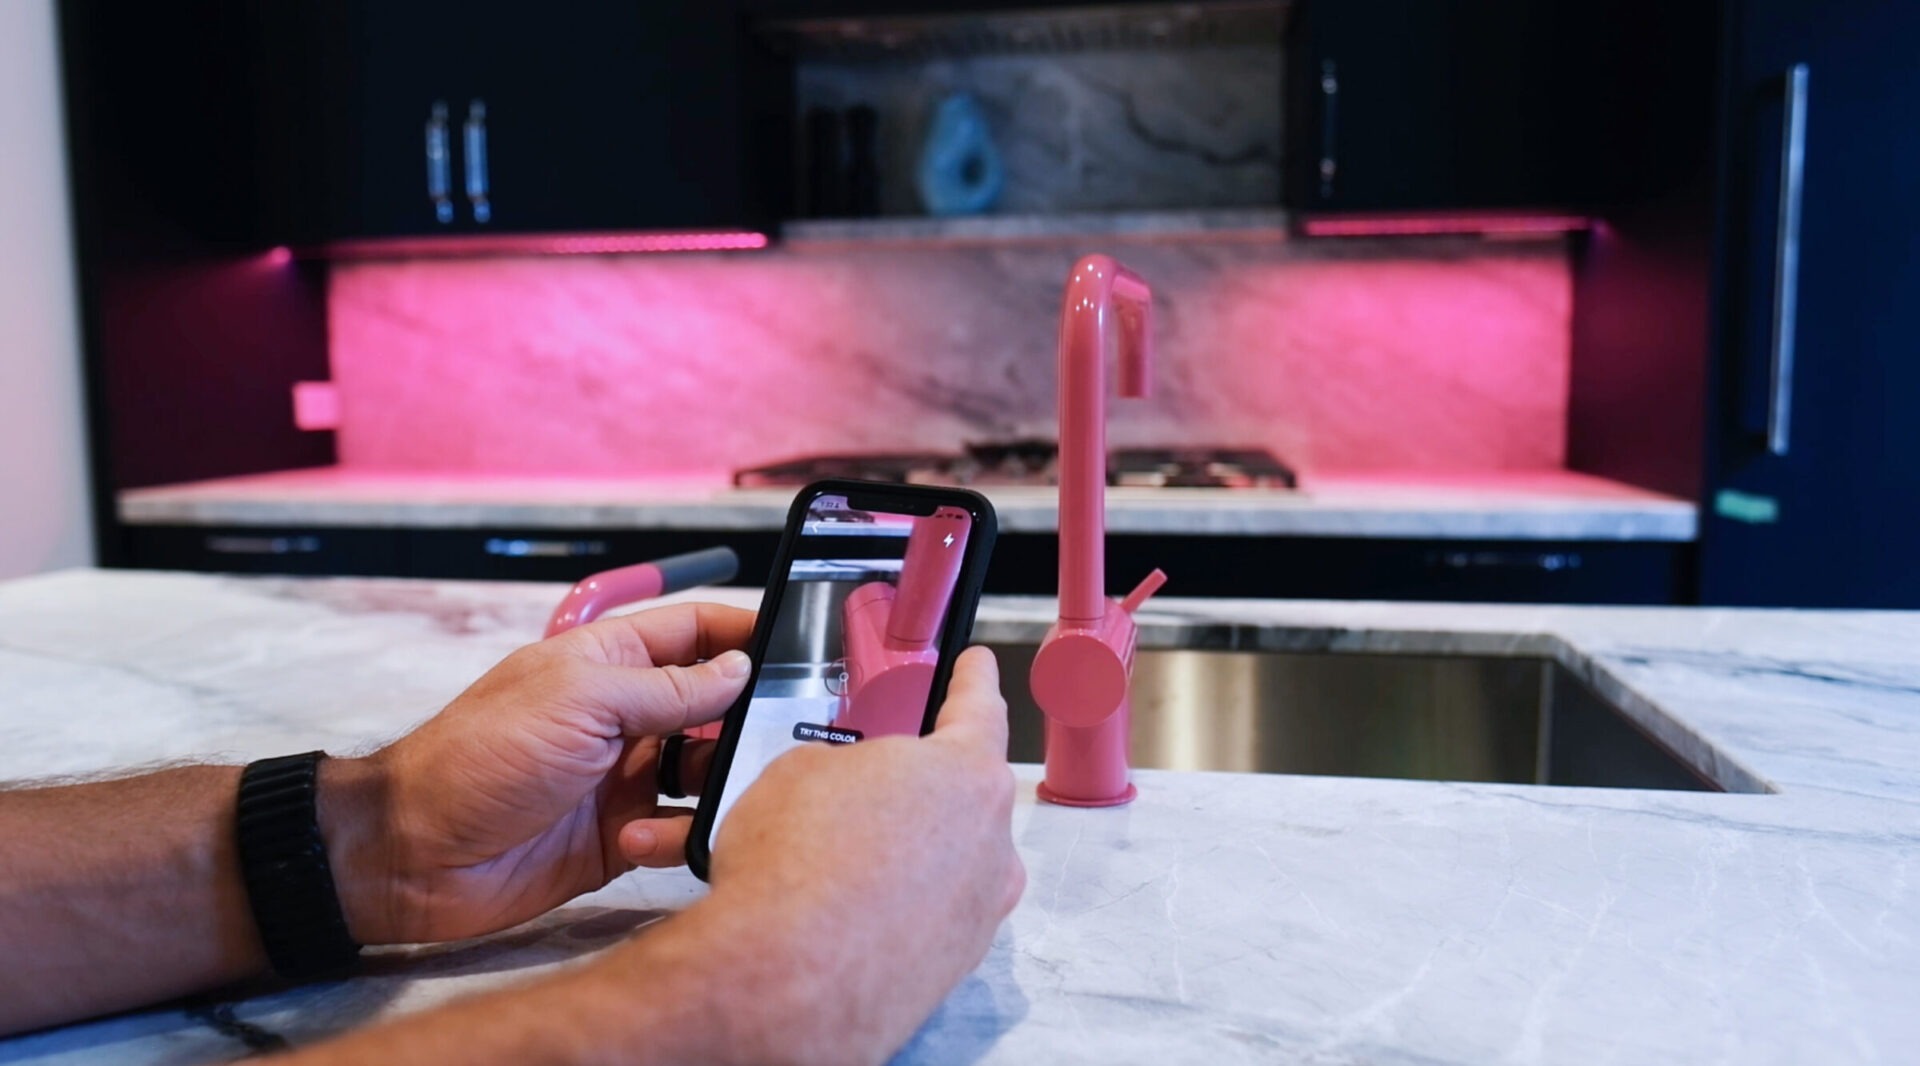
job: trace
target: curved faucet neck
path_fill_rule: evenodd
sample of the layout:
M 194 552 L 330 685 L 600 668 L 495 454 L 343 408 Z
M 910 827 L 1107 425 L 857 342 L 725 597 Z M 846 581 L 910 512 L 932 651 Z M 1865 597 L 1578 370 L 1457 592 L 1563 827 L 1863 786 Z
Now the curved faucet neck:
M 1107 609 L 1104 581 L 1104 492 L 1106 484 L 1106 357 L 1109 350 L 1118 351 L 1120 393 L 1132 397 L 1146 396 L 1151 350 L 1151 290 L 1144 280 L 1106 255 L 1090 255 L 1076 263 L 1063 295 L 1059 340 L 1059 434 L 1060 619 L 1064 622 L 1098 622 Z

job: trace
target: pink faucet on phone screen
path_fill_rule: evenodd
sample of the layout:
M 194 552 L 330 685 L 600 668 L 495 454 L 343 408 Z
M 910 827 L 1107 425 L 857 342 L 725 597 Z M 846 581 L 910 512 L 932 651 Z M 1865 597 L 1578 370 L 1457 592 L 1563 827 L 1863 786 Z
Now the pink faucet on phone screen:
M 883 581 L 868 582 L 850 592 L 842 608 L 848 684 L 834 724 L 869 735 L 918 735 L 939 655 L 942 626 L 964 558 L 971 517 L 962 509 L 942 506 L 933 515 L 915 518 L 909 537 L 898 585 Z
M 1046 772 L 1038 791 L 1042 800 L 1065 805 L 1092 807 L 1125 804 L 1137 795 L 1128 774 L 1129 687 L 1137 630 L 1131 614 L 1166 581 L 1157 568 L 1123 601 L 1106 597 L 1104 549 L 1106 362 L 1110 351 L 1118 352 L 1118 391 L 1129 398 L 1146 396 L 1151 358 L 1152 296 L 1147 282 L 1108 256 L 1091 254 L 1074 265 L 1062 302 L 1059 341 L 1059 612 L 1031 666 L 1030 681 L 1033 697 L 1048 719 L 1045 732 Z

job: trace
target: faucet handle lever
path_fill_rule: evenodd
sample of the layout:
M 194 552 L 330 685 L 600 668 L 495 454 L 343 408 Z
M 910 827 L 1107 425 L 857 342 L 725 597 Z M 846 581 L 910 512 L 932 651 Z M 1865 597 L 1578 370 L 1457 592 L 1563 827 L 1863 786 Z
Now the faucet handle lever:
M 1141 583 L 1121 601 L 1120 606 L 1123 611 L 1132 614 L 1160 589 L 1167 582 L 1167 576 L 1162 569 L 1156 568 L 1140 582 Z

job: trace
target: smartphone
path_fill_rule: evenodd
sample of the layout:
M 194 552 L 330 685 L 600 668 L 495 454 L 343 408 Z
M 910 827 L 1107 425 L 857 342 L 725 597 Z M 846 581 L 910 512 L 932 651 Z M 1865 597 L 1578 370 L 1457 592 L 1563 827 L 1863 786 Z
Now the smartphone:
M 687 843 L 689 867 L 704 881 L 708 876 L 713 840 L 735 802 L 774 758 L 804 743 L 852 744 L 884 735 L 922 735 L 930 730 L 946 691 L 953 663 L 970 638 L 974 615 L 998 523 L 987 498 L 968 490 L 834 479 L 810 484 L 794 500 L 749 646 L 754 668 L 742 696 L 726 714 Z

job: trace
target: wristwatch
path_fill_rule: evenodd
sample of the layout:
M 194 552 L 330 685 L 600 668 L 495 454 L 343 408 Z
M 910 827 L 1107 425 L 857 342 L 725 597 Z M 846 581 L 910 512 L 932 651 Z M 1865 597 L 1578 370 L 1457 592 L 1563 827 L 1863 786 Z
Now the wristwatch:
M 305 979 L 341 973 L 356 961 L 361 948 L 349 934 L 318 823 L 316 796 L 317 767 L 325 752 L 314 752 L 261 760 L 248 764 L 240 779 L 237 814 L 237 836 L 240 865 L 255 921 L 273 969 L 287 979 Z

